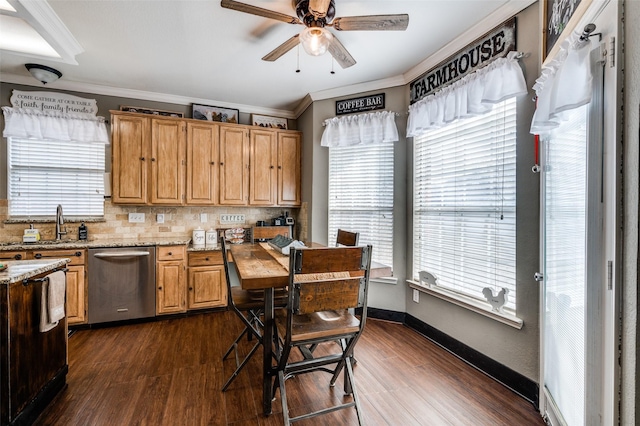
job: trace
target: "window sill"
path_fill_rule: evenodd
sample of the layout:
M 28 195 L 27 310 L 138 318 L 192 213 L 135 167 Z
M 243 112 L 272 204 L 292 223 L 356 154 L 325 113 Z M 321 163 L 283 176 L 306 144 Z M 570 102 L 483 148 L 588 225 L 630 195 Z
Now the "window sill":
M 501 313 L 493 311 L 488 304 L 472 298 L 440 288 L 428 287 L 411 280 L 406 280 L 410 288 L 417 290 L 467 309 L 517 329 L 522 329 L 523 325 L 523 320 L 514 315 L 506 313 Z

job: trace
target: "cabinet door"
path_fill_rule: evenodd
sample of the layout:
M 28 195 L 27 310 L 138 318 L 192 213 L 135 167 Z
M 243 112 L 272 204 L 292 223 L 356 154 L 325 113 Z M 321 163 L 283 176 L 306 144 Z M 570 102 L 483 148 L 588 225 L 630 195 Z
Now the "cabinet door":
M 111 127 L 112 135 L 112 202 L 119 204 L 147 204 L 147 190 L 148 182 L 147 178 L 150 150 L 148 133 L 149 129 L 149 119 L 142 117 L 113 115 Z
M 0 260 L 25 260 L 27 257 L 26 251 L 0 251 Z
M 184 261 L 167 261 L 157 263 L 157 269 L 156 280 L 157 284 L 156 303 L 156 314 L 162 314 L 177 313 L 186 311 L 186 286 Z
M 278 191 L 277 199 L 278 205 L 301 206 L 301 138 L 299 133 L 287 133 L 281 132 L 278 135 Z
M 249 176 L 248 172 L 249 156 L 248 130 L 242 127 L 220 126 L 220 205 L 248 205 L 248 180 Z
M 219 187 L 218 179 L 219 173 L 219 128 L 217 124 L 201 123 L 188 123 L 187 128 L 187 184 L 186 203 L 192 205 L 212 205 L 217 204 Z
M 188 309 L 196 309 L 226 306 L 227 302 L 227 295 L 224 270 L 224 266 L 210 266 L 206 267 L 189 267 L 188 278 L 189 285 L 188 292 Z
M 66 274 L 66 308 L 67 322 L 69 325 L 85 323 L 86 321 L 85 298 L 85 270 L 84 266 L 68 266 L 68 270 Z
M 184 203 L 185 150 L 186 149 L 185 136 L 186 130 L 184 121 L 176 120 L 153 119 L 151 125 L 151 182 L 150 187 L 151 195 L 150 200 L 151 204 L 170 205 L 180 205 Z
M 249 183 L 250 187 L 249 194 L 249 205 L 263 205 L 268 206 L 276 204 L 276 197 L 277 175 L 276 169 L 277 159 L 277 132 L 270 130 L 252 130 L 250 132 L 250 152 Z

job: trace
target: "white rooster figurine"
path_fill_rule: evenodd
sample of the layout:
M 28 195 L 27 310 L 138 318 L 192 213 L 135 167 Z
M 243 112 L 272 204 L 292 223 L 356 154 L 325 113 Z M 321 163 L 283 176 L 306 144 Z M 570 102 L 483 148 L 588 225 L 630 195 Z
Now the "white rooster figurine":
M 482 291 L 483 294 L 492 307 L 492 310 L 496 312 L 503 313 L 503 306 L 507 303 L 509 290 L 507 288 L 503 288 L 499 291 L 497 295 L 494 295 L 493 291 L 490 287 L 485 287 Z

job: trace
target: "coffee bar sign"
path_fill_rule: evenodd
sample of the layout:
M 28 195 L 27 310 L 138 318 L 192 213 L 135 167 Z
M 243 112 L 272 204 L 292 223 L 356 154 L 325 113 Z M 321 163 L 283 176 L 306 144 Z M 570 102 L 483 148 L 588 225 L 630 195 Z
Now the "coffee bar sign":
M 336 115 L 340 115 L 380 109 L 385 109 L 385 94 L 383 93 L 374 95 L 344 100 L 336 101 Z
M 447 86 L 481 68 L 498 58 L 507 56 L 509 52 L 516 49 L 516 18 L 514 17 L 467 46 L 454 55 L 442 62 L 422 76 L 410 83 L 410 103 L 412 104 L 429 95 Z
M 63 93 L 51 92 L 36 92 L 13 90 L 10 100 L 13 108 L 32 109 L 47 113 L 52 113 L 50 112 L 79 115 L 85 115 L 89 117 L 95 117 L 98 111 L 97 102 L 93 99 L 87 99 Z

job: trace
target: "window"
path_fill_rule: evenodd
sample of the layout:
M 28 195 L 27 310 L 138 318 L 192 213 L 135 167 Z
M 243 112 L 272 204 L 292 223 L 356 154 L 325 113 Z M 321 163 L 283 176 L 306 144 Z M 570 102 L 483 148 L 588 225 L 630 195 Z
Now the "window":
M 489 287 L 496 292 L 503 287 L 509 289 L 507 308 L 515 309 L 516 197 L 516 107 L 515 97 L 494 105 L 491 111 L 479 116 L 459 120 L 439 129 L 431 130 L 414 138 L 414 239 L 413 276 L 417 281 L 419 271 L 428 271 L 436 276 L 440 287 L 483 300 L 482 288 Z
M 62 204 L 65 216 L 102 216 L 104 207 L 104 181 L 105 147 L 104 143 L 81 143 L 70 141 L 48 141 L 14 138 L 8 138 L 8 172 L 9 216 L 16 217 L 50 216 L 55 215 L 57 205 Z
M 393 266 L 393 210 L 394 188 L 393 184 L 394 170 L 394 142 L 381 142 L 376 144 L 336 147 L 330 147 L 329 155 L 329 243 L 335 242 L 338 228 L 360 233 L 359 244 L 373 244 L 372 260 L 389 266 Z

